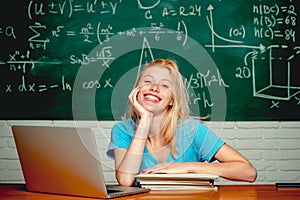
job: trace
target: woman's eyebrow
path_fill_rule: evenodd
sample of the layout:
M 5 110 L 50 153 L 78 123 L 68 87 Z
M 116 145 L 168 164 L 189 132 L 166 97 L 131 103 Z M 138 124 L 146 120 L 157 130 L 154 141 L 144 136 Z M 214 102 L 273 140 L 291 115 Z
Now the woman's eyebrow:
M 153 76 L 152 75 L 148 75 L 148 74 L 142 77 L 143 78 L 148 77 L 153 78 Z
M 141 80 L 145 78 L 149 77 L 153 79 L 154 79 L 154 76 L 150 75 L 151 74 L 147 74 L 141 78 Z M 171 85 L 171 81 L 169 79 L 165 78 L 164 78 L 160 80 L 162 81 L 166 81 L 170 83 Z
M 172 82 L 168 79 L 162 79 L 162 81 L 166 81 L 171 83 Z

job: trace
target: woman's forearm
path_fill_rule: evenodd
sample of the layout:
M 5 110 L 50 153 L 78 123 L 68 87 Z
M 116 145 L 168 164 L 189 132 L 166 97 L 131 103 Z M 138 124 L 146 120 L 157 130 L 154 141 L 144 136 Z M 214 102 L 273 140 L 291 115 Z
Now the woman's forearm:
M 135 180 L 135 175 L 139 172 L 140 166 L 142 159 L 150 125 L 146 124 L 140 125 L 137 128 L 136 132 L 132 141 L 128 149 L 117 149 L 115 150 L 116 162 L 116 176 L 118 181 L 120 185 L 132 186 L 134 184 Z
M 215 155 L 214 158 L 220 162 L 209 163 L 203 162 L 205 163 L 194 163 L 193 167 L 193 171 L 197 173 L 206 173 L 215 174 L 227 179 L 239 181 L 246 181 L 251 182 L 255 181 L 257 174 L 256 170 L 248 160 L 238 152 L 230 146 L 226 144 L 224 144 L 218 151 Z
M 120 185 L 124 185 L 129 186 L 133 185 L 133 184 L 135 180 L 135 175 L 138 173 L 140 166 L 143 154 L 145 143 L 145 139 L 138 138 L 134 138 L 130 146 L 126 152 L 119 152 L 118 154 L 122 156 L 123 157 L 120 163 L 116 165 L 116 176 L 118 181 Z M 120 149 L 115 151 L 126 151 Z
M 188 172 L 200 173 L 209 174 L 215 174 L 220 176 L 226 179 L 238 181 L 244 181 L 251 182 L 255 181 L 256 177 L 256 171 L 254 167 L 249 163 L 247 163 L 240 161 L 233 162 L 235 161 L 226 163 L 228 162 L 221 163 L 217 162 L 213 163 L 202 162 L 202 163 L 197 162 L 191 163 L 186 163 L 188 167 Z

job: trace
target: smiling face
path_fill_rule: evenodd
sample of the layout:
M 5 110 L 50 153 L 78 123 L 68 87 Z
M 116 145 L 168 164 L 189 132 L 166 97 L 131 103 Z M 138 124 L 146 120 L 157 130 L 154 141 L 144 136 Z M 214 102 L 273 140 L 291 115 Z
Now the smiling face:
M 138 83 L 139 88 L 140 86 L 140 91 L 138 95 L 138 100 L 141 105 L 145 108 L 150 111 L 154 114 L 158 114 L 163 112 L 171 105 L 173 100 L 172 83 L 169 70 L 163 66 L 157 65 L 149 67 L 144 70 Z

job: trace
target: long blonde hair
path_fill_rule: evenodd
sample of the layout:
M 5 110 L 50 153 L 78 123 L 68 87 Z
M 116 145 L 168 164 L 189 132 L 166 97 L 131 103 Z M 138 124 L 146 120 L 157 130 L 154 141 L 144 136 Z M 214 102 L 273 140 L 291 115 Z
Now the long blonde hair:
M 164 67 L 168 69 L 170 73 L 171 81 L 173 85 L 173 104 L 167 108 L 166 117 L 161 128 L 161 131 L 165 144 L 171 144 L 171 150 L 174 157 L 176 156 L 176 138 L 175 138 L 178 125 L 178 120 L 190 115 L 190 110 L 188 102 L 188 94 L 186 89 L 184 85 L 183 79 L 181 74 L 176 63 L 172 60 L 168 59 L 159 59 L 152 61 L 145 66 L 145 69 L 155 65 L 159 65 Z M 130 117 L 137 120 L 140 119 L 138 115 L 132 107 L 130 107 Z M 136 88 L 143 74 L 143 70 L 138 77 L 134 86 Z

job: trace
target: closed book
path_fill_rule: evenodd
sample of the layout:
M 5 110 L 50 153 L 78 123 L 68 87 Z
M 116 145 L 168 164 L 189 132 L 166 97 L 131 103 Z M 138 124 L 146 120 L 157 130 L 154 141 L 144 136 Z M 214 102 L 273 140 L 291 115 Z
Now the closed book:
M 140 174 L 136 176 L 142 188 L 148 188 L 152 190 L 216 190 L 217 187 L 214 185 L 214 181 L 219 178 L 219 176 L 208 174 L 204 174 L 189 173 L 185 174 Z

